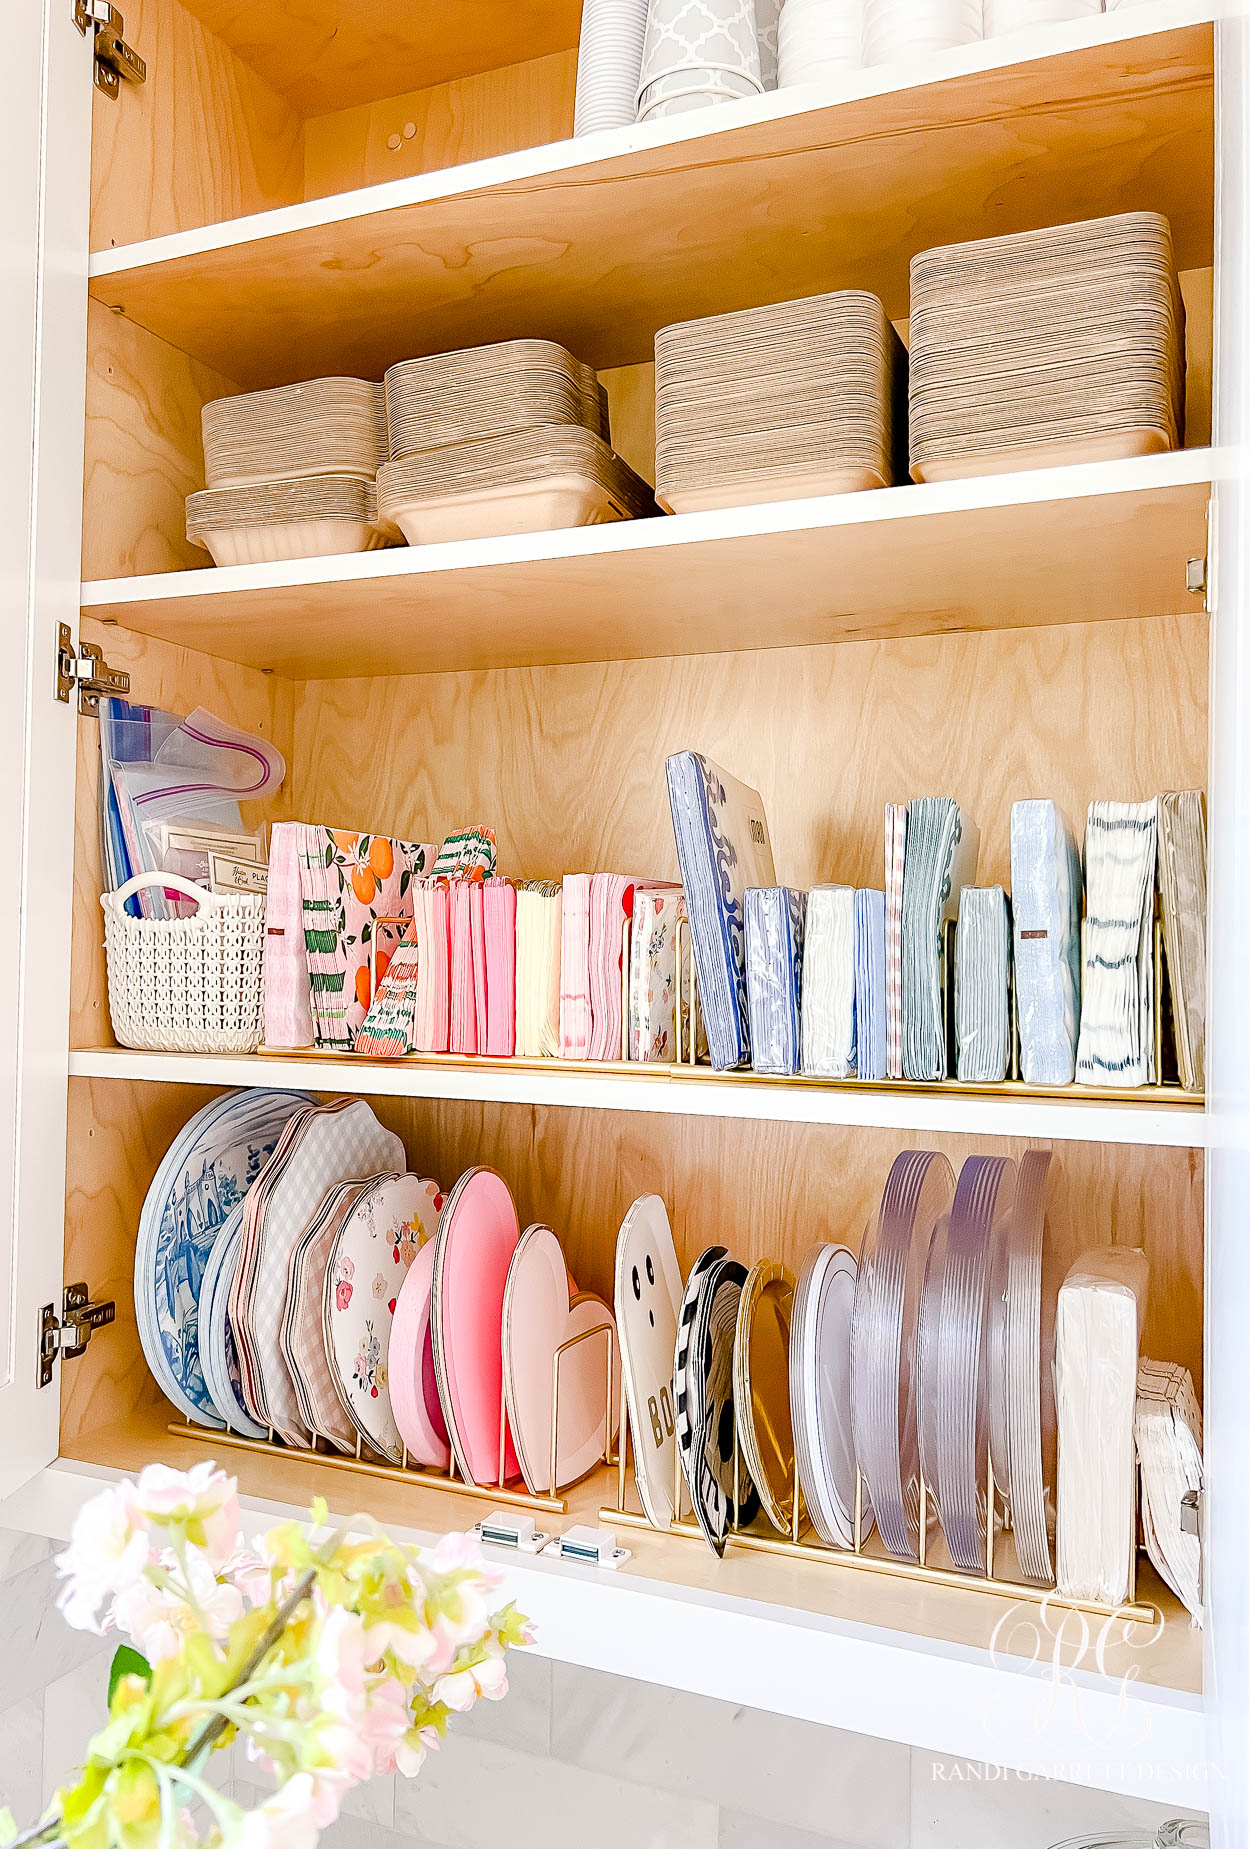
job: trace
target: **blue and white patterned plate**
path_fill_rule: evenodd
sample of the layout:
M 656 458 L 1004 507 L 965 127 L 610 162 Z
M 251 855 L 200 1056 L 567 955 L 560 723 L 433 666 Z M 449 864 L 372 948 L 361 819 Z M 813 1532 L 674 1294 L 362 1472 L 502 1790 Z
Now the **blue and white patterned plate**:
M 200 1295 L 197 1339 L 202 1375 L 215 1412 L 228 1429 L 250 1438 L 265 1438 L 266 1432 L 247 1413 L 241 1398 L 238 1359 L 228 1315 L 229 1297 L 241 1243 L 244 1202 L 240 1202 L 229 1214 L 214 1243 L 205 1268 Z
M 165 1394 L 184 1416 L 217 1429 L 222 1425 L 204 1377 L 197 1338 L 200 1293 L 209 1256 L 226 1221 L 265 1162 L 288 1118 L 310 1101 L 301 1093 L 248 1089 L 218 1097 L 195 1116 L 169 1149 L 145 1198 L 136 1245 L 135 1282 L 136 1320 L 146 1361 Z

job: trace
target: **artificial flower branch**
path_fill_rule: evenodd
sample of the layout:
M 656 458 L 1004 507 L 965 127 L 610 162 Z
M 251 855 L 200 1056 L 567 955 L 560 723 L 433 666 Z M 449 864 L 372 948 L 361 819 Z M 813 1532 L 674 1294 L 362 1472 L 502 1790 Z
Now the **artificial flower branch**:
M 18 1837 L 7 1812 L 0 1812 L 0 1846 L 27 1849 L 315 1849 L 319 1830 L 336 1818 L 345 1791 L 379 1773 L 415 1774 L 455 1713 L 507 1693 L 506 1650 L 531 1641 L 525 1621 L 510 1605 L 491 1613 L 486 1599 L 499 1581 L 468 1536 L 449 1536 L 428 1552 L 396 1543 L 371 1524 L 363 1537 L 340 1529 L 316 1547 L 302 1524 L 284 1523 L 248 1549 L 242 1540 L 235 1483 L 209 1463 L 182 1474 L 157 1464 L 85 1504 L 58 1569 L 65 1581 L 59 1604 L 77 1628 L 125 1633 L 137 1648 L 119 1651 L 111 1681 L 108 1722 L 90 1742 L 78 1782 L 58 1792 L 41 1821 Z M 273 1794 L 247 1812 L 201 1775 L 212 1754 L 237 1740 L 274 1783 Z M 311 1529 L 323 1532 L 327 1511 L 319 1502 L 311 1512 Z

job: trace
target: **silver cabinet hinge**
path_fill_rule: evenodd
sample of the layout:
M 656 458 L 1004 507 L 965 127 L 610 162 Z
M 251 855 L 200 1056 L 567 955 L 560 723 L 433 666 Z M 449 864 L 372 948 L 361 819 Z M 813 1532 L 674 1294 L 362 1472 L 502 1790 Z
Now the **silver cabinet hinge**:
M 55 1303 L 44 1304 L 40 1312 L 38 1370 L 38 1384 L 41 1388 L 51 1384 L 54 1361 L 74 1359 L 84 1352 L 94 1331 L 115 1321 L 116 1308 L 114 1300 L 92 1302 L 87 1283 L 80 1282 L 64 1288 L 61 1314 L 58 1318 Z
M 1187 560 L 1186 569 L 1186 590 L 1193 595 L 1205 595 L 1207 587 L 1207 566 L 1205 558 L 1195 557 Z
M 146 82 L 147 64 L 123 38 L 124 22 L 121 14 L 106 0 L 72 0 L 72 19 L 82 34 L 94 33 L 94 80 L 97 87 L 113 100 L 119 95 L 121 80 L 139 84 Z
M 95 644 L 81 643 L 76 651 L 70 626 L 63 623 L 59 625 L 56 659 L 55 695 L 58 702 L 69 703 L 73 687 L 78 686 L 78 711 L 82 716 L 97 717 L 101 695 L 126 694 L 130 689 L 129 673 L 111 668 L 105 661 L 101 649 Z

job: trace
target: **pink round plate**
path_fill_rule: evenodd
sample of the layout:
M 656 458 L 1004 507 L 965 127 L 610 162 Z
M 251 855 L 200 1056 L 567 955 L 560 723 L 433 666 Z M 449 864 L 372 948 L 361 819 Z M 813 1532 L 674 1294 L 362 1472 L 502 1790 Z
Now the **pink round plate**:
M 500 1483 L 501 1422 L 503 1418 L 501 1338 L 504 1296 L 509 1266 L 521 1233 L 514 1203 L 504 1180 L 488 1168 L 476 1168 L 462 1176 L 449 1196 L 436 1234 L 431 1313 L 433 1349 L 440 1398 L 456 1463 L 467 1480 L 481 1487 Z M 502 1476 L 506 1482 L 521 1472 L 505 1423 Z
M 393 1414 L 410 1462 L 427 1468 L 446 1470 L 451 1457 L 446 1425 L 438 1397 L 431 1329 L 431 1308 L 435 1247 L 432 1239 L 419 1249 L 399 1292 L 390 1337 L 390 1382 Z
M 619 1372 L 614 1320 L 606 1305 L 591 1295 L 576 1296 L 570 1303 L 569 1276 L 556 1234 L 544 1225 L 533 1225 L 523 1233 L 512 1258 L 504 1296 L 502 1347 L 504 1390 L 509 1423 L 527 1489 L 539 1496 L 582 1478 L 605 1455 L 610 1394 L 614 1383 Z M 555 1484 L 552 1479 L 553 1370 L 558 1349 L 584 1335 L 560 1356 L 558 1396 L 554 1401 L 557 1428 Z M 593 1330 L 606 1332 L 591 1340 Z

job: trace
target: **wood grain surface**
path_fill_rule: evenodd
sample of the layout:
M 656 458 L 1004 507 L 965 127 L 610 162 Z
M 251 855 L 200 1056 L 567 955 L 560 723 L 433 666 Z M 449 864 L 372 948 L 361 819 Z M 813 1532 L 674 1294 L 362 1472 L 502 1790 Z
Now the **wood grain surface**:
M 126 39 L 148 63 L 148 80 L 142 85 L 127 84 L 116 101 L 93 90 L 91 248 L 100 250 L 293 203 L 301 199 L 303 182 L 303 124 L 291 105 L 176 0 L 130 0 L 124 12 Z M 285 10 L 265 6 L 287 35 Z

